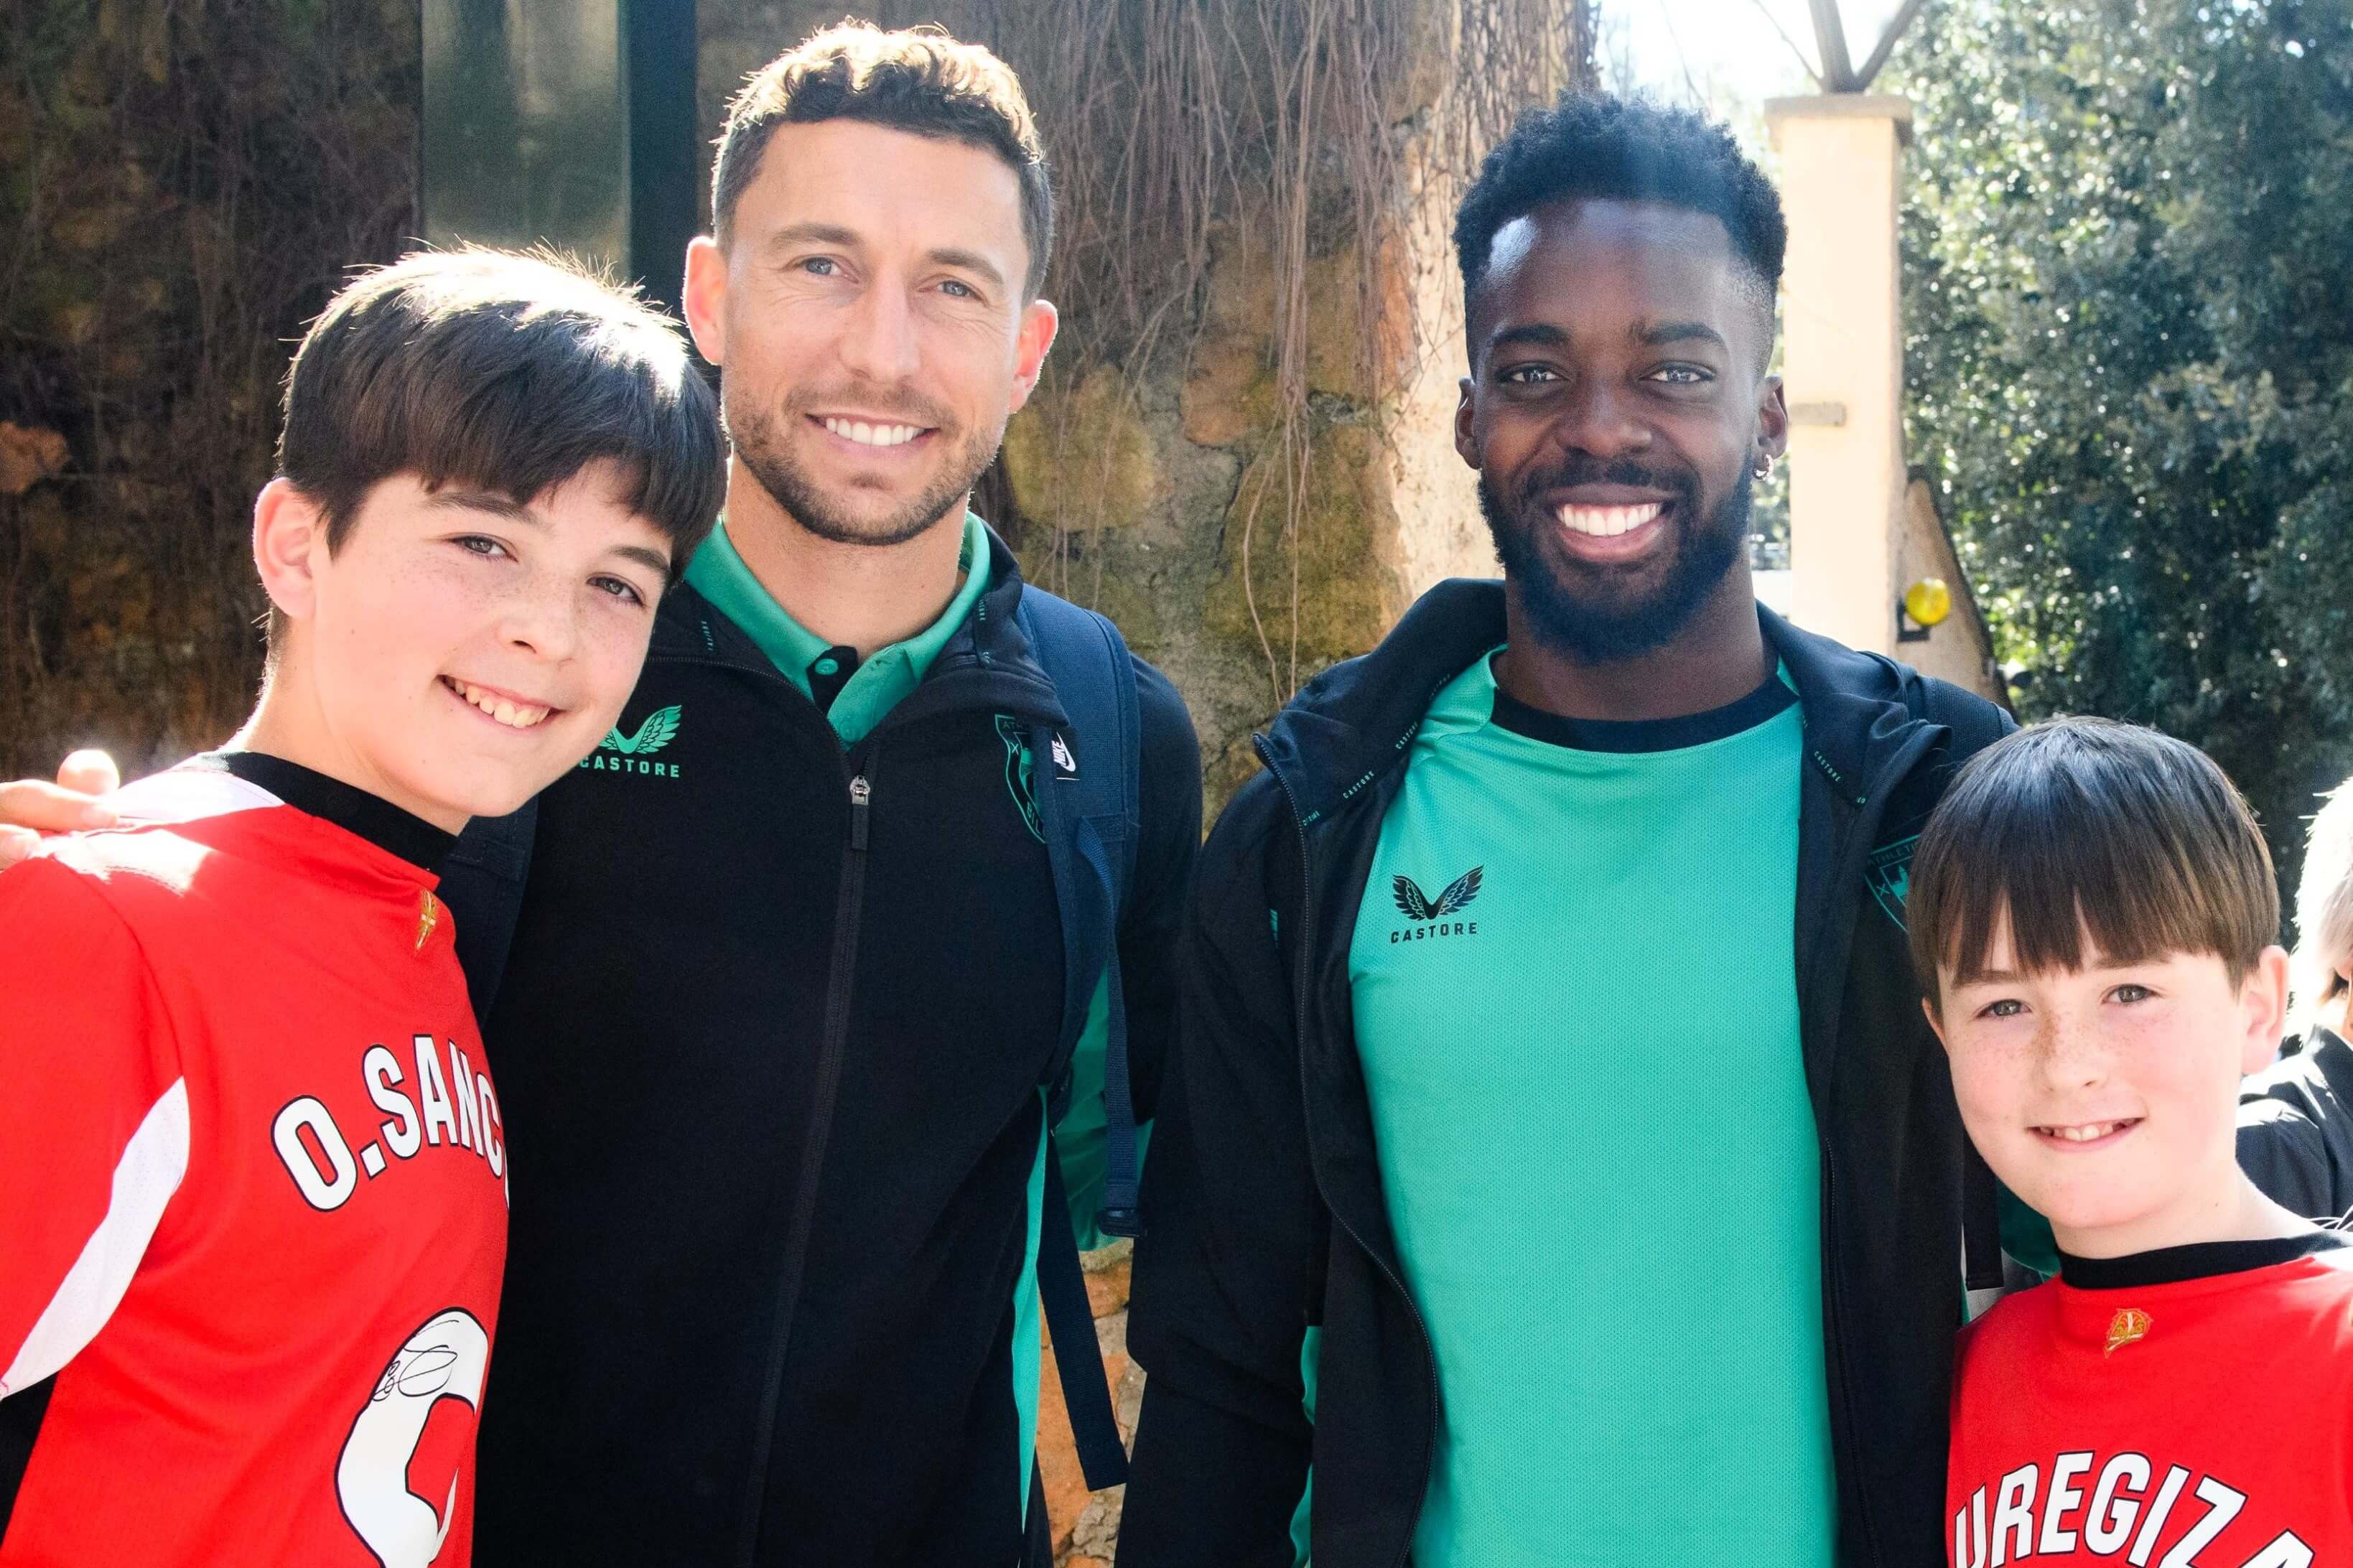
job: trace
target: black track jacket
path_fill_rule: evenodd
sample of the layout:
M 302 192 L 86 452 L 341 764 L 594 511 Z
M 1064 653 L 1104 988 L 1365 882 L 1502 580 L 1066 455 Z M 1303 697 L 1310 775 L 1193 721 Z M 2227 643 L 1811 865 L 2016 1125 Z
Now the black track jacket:
M 1372 655 L 1337 666 L 1307 687 L 1260 744 L 1268 769 L 1238 794 L 1203 849 L 1187 929 L 1178 1044 L 1146 1179 L 1129 1343 L 1149 1375 L 1120 1550 L 1121 1568 L 1272 1568 L 1293 1562 L 1289 1527 L 1313 1458 L 1312 1547 L 1316 1568 L 1395 1568 L 1405 1561 L 1432 1460 L 1439 1397 L 1433 1353 L 1396 1259 L 1350 1014 L 1348 945 L 1383 817 L 1431 695 L 1505 638 L 1502 584 L 1456 580 L 1431 589 Z M 1799 689 L 1806 721 L 1795 944 L 1806 1070 L 1821 1143 L 1823 1289 L 1841 1568 L 1914 1568 L 1943 1561 L 1944 1458 L 1953 1335 L 1962 1318 L 1961 1131 L 1942 1051 L 1924 1020 L 1907 955 L 1894 865 L 1958 764 L 1949 728 L 1917 718 L 1905 700 L 1936 685 L 1883 658 L 1855 653 L 1760 610 L 1765 631 Z M 1302 1332 L 1322 1326 L 1315 1424 L 1302 1414 Z M 1978 701 L 1944 687 L 1944 703 Z
M 2303 1051 L 2243 1081 L 2237 1149 L 2241 1165 L 2267 1194 L 2299 1215 L 2332 1223 L 2353 1215 L 2353 1045 L 2327 1028 L 2315 1026 L 2306 1033 Z
M 824 716 L 730 620 L 683 583 L 664 595 L 646 668 L 613 741 L 541 796 L 524 899 L 495 1000 L 479 1000 L 512 1162 L 512 1230 L 499 1349 L 484 1394 L 476 1551 L 479 1568 L 567 1563 L 1009 1568 L 1022 1560 L 1029 1478 L 1020 1404 L 1037 1390 L 1037 1321 L 1020 1310 L 1042 1118 L 1040 1079 L 1056 1050 L 1064 999 L 1062 944 L 1047 852 L 1021 806 L 1029 777 L 1008 732 L 1063 712 L 1013 616 L 1024 587 L 1009 552 L 991 535 L 990 585 L 913 690 L 847 752 Z M 1139 1113 L 1148 1115 L 1173 1025 L 1173 946 L 1200 826 L 1198 755 L 1186 710 L 1167 680 L 1139 660 L 1142 838 L 1121 952 Z M 478 873 L 444 883 L 459 931 L 485 892 Z

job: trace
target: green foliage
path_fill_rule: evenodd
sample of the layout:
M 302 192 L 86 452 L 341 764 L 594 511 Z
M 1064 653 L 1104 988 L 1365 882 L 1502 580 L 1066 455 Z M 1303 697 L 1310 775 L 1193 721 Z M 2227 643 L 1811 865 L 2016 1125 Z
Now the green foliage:
M 2096 712 L 2154 724 L 2202 746 L 2237 779 L 2263 818 L 2284 881 L 2291 882 L 2314 793 L 2353 772 L 2353 24 L 2344 0 L 1943 0 L 1915 32 L 1898 85 L 1919 107 L 1903 232 L 1909 448 L 1931 470 L 2004 659 L 2024 667 L 2024 713 Z

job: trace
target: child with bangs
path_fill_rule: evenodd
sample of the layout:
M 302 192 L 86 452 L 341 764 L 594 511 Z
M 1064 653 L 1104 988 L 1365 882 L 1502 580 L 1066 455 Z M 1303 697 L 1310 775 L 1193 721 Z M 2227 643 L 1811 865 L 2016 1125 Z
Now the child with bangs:
M 2241 1078 L 2269 1061 L 2282 1029 L 2287 968 L 2271 861 L 2250 809 L 2228 778 L 2199 750 L 2152 731 L 2076 718 L 2024 730 L 1985 750 L 1963 769 L 1926 827 L 1913 865 L 1908 929 L 1929 1019 L 1946 1047 L 1963 1123 L 1998 1177 L 2050 1222 L 2063 1262 L 2057 1280 L 2004 1300 L 1961 1334 L 1947 1494 L 1954 1568 L 2037 1561 L 2182 1568 L 2298 1568 L 2353 1552 L 2353 1249 L 2266 1198 L 2238 1168 L 2234 1126 Z
M 107 829 L 47 839 L 0 879 L 0 1565 L 461 1568 L 470 1556 L 475 1434 L 503 1279 L 511 1149 L 438 879 L 466 822 L 511 813 L 586 757 L 618 718 L 646 658 L 657 605 L 713 522 L 723 479 L 715 402 L 670 322 L 628 294 L 551 257 L 471 251 L 419 255 L 352 280 L 309 330 L 289 372 L 278 473 L 255 500 L 252 555 L 271 607 L 267 672 L 255 712 L 230 742 L 114 794 Z

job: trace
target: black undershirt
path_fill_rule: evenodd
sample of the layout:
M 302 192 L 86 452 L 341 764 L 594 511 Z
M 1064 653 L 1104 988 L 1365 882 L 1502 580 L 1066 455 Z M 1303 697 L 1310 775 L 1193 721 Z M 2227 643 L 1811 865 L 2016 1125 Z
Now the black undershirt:
M 295 763 L 257 752 L 222 751 L 190 758 L 190 764 L 221 771 L 263 789 L 292 807 L 326 821 L 437 877 L 456 837 L 369 793 Z
M 1546 743 L 1579 751 L 1628 753 L 1677 750 L 1713 742 L 1744 731 L 1771 719 L 1799 700 L 1795 690 L 1776 674 L 1735 702 L 1705 711 L 1655 720 L 1615 721 L 1572 718 L 1535 708 L 1511 696 L 1498 681 L 1492 715 L 1497 727 Z
M 2110 1258 L 2083 1258 L 2061 1252 L 2062 1278 L 2070 1286 L 2088 1289 L 2141 1289 L 2263 1268 L 2348 1247 L 2346 1237 L 2334 1231 L 2316 1231 L 2306 1236 L 2189 1244 Z

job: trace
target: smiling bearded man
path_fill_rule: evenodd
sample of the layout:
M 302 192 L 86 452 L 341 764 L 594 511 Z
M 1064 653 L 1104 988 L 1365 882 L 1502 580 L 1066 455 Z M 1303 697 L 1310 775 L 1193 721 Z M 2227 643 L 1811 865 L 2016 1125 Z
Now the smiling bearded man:
M 1963 1303 L 1962 1140 L 1942 1056 L 1918 1013 L 1903 931 L 1869 876 L 1903 857 L 1955 763 L 2007 725 L 1991 704 L 1796 629 L 1756 603 L 1744 550 L 1752 480 L 1783 451 L 1788 414 L 1768 363 L 1785 232 L 1777 195 L 1725 132 L 1685 112 L 1575 97 L 1525 120 L 1490 158 L 1458 216 L 1470 358 L 1454 428 L 1505 567 L 1504 582 L 1441 584 L 1370 654 L 1319 677 L 1261 742 L 1268 771 L 1240 792 L 1204 847 L 1187 942 L 1180 1042 L 1146 1188 L 1130 1342 L 1149 1375 L 1119 1558 L 1123 1568 L 1288 1563 L 1308 1548 L 1318 1568 L 1909 1568 L 1940 1560 L 1947 1367 Z
M 733 102 L 715 162 L 712 234 L 690 247 L 683 306 L 698 347 L 717 365 L 733 450 L 724 516 L 657 629 L 643 679 L 605 753 L 543 796 L 522 845 L 488 846 L 447 895 L 473 963 L 518 1164 L 503 1339 L 483 1423 L 480 1568 L 568 1562 L 1003 1568 L 1051 1559 L 1033 1454 L 1040 1395 L 1039 1276 L 1058 1263 L 1082 1295 L 1067 1215 L 1106 1168 L 1104 1076 L 1125 1023 L 1137 1112 L 1148 1116 L 1171 1016 L 1172 935 L 1199 828 L 1198 752 L 1175 689 L 1099 620 L 1023 584 L 1013 554 L 966 500 L 1043 367 L 1057 316 L 1043 297 L 1053 209 L 1041 144 L 1014 74 L 988 50 L 937 34 L 840 24 L 756 72 Z M 1126 772 L 1125 820 L 1090 826 L 1134 858 L 1125 899 L 1071 879 L 1058 825 Z M 1112 1421 L 1101 1365 L 1073 1356 L 1066 1382 Z M 1094 723 L 1119 702 L 1125 736 Z

